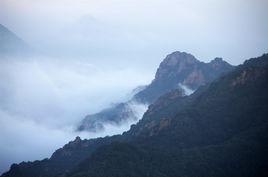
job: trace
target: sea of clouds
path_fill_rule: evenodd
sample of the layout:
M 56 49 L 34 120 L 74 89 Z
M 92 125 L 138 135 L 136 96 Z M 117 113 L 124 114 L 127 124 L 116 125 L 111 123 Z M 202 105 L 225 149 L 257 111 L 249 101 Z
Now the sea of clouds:
M 0 103 L 0 132 L 1 136 L 0 147 L 0 172 L 6 171 L 12 163 L 41 159 L 49 157 L 54 151 L 73 139 L 77 136 L 84 138 L 93 138 L 103 136 L 118 134 L 129 129 L 130 125 L 136 122 L 129 122 L 119 127 L 112 125 L 106 125 L 104 132 L 95 133 L 81 132 L 75 132 L 76 125 L 88 114 L 97 112 L 102 109 L 111 106 L 109 104 L 128 100 L 131 94 L 131 90 L 140 85 L 147 84 L 152 79 L 150 74 L 144 72 L 137 68 L 125 67 L 120 67 L 98 66 L 85 59 L 65 59 L 46 57 L 33 57 L 31 58 L 8 58 L 0 60 L 0 94 L 1 98 Z M 137 114 L 141 117 L 146 108 L 141 105 L 133 105 Z

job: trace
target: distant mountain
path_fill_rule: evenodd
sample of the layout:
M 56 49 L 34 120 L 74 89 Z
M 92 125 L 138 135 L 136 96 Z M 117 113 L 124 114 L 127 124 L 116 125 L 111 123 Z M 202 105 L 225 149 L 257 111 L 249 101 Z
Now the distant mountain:
M 141 102 L 149 103 L 149 104 L 154 102 L 158 98 L 162 95 L 174 89 L 176 89 L 181 85 L 187 86 L 190 90 L 196 90 L 200 86 L 212 81 L 213 80 L 218 77 L 222 74 L 230 71 L 234 67 L 228 63 L 220 58 L 216 58 L 209 63 L 205 63 L 198 60 L 192 55 L 184 52 L 177 52 L 170 53 L 163 61 L 158 68 L 154 79 L 150 85 L 146 88 L 138 93 L 133 97 Z
M 125 103 L 120 103 L 112 107 L 103 110 L 95 114 L 88 115 L 83 119 L 78 127 L 78 131 L 91 131 L 95 132 L 100 131 L 104 129 L 104 124 L 120 125 L 130 121 L 134 123 L 140 118 L 137 113 L 141 111 L 134 109 L 138 107 L 143 107 L 140 105 L 148 105 L 154 102 L 158 98 L 162 95 L 174 89 L 181 88 L 184 92 L 181 96 L 187 95 L 191 93 L 195 90 L 200 86 L 210 82 L 224 73 L 228 72 L 234 68 L 234 67 L 225 61 L 220 58 L 216 58 L 208 63 L 201 62 L 196 59 L 193 55 L 183 52 L 178 52 L 178 51 L 170 54 L 166 57 L 160 65 L 156 72 L 155 79 L 147 86 L 136 89 L 136 93 L 131 100 Z
M 136 122 L 139 118 L 141 118 L 143 114 L 146 110 L 148 106 L 140 104 L 134 101 L 130 101 L 128 102 L 116 104 L 113 106 L 109 108 L 103 110 L 98 113 L 86 116 L 82 121 L 79 126 L 77 130 L 80 131 L 88 130 L 86 131 L 96 132 L 101 131 L 105 129 L 105 125 L 109 124 L 111 125 L 115 125 L 119 126 L 127 123 L 128 122 L 132 123 Z
M 0 177 L 33 177 L 37 176 L 44 177 L 105 177 L 109 176 L 124 177 L 175 177 L 179 176 L 196 177 L 205 177 L 209 176 L 220 177 L 235 177 L 239 176 L 248 177 L 266 177 L 268 164 L 268 66 L 268 53 L 260 57 L 247 60 L 244 64 L 237 67 L 232 71 L 220 77 L 214 81 L 198 88 L 196 92 L 189 96 L 181 97 L 181 89 L 173 90 L 157 99 L 148 109 L 141 120 L 128 131 L 121 135 L 110 137 L 87 140 L 76 139 L 55 152 L 50 159 L 11 165 L 11 169 Z
M 163 96 L 154 103 L 150 107 L 138 124 L 133 126 L 130 131 L 126 132 L 123 136 L 127 137 L 128 141 L 115 141 L 111 144 L 100 147 L 87 159 L 82 162 L 66 176 L 69 177 L 79 177 L 86 176 L 95 177 L 114 176 L 121 177 L 125 176 L 138 177 L 175 177 L 179 176 L 196 177 L 205 177 L 209 176 L 220 177 L 235 177 L 239 176 L 248 177 L 266 177 L 268 164 L 268 58 L 268 54 L 261 57 L 249 60 L 228 74 L 223 76 L 211 83 L 199 88 L 193 95 L 186 97 L 181 97 L 175 90 Z
M 28 55 L 33 51 L 25 41 L 24 41 L 15 34 L 8 29 L 4 26 L 0 24 L 0 56 L 13 56 Z

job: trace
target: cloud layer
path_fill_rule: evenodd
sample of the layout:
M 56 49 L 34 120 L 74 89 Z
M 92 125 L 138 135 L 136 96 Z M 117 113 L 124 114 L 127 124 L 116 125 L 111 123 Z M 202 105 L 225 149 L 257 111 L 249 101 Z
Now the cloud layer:
M 49 157 L 53 151 L 75 137 L 73 127 L 84 115 L 96 112 L 112 103 L 124 100 L 130 91 L 138 85 L 148 84 L 159 64 L 166 55 L 177 50 L 189 52 L 202 61 L 209 61 L 218 55 L 233 64 L 239 64 L 246 59 L 260 55 L 268 50 L 268 21 L 267 0 L 168 0 L 89 0 L 0 0 L 0 23 L 8 27 L 41 53 L 51 57 L 0 59 L 0 132 L 1 136 L 0 147 L 0 172 L 7 169 L 10 163 Z M 108 131 L 101 134 L 83 134 L 80 136 L 88 138 L 121 132 L 130 126 L 128 125 L 118 128 L 108 126 Z
M 11 163 L 45 158 L 50 156 L 54 150 L 60 147 L 78 135 L 82 136 L 82 138 L 92 138 L 102 136 L 117 134 L 127 130 L 130 125 L 125 125 L 118 127 L 107 125 L 107 130 L 99 134 L 89 133 L 78 133 L 73 131 L 76 124 L 87 114 L 96 112 L 114 102 L 123 101 L 129 98 L 126 96 L 138 85 L 142 85 L 149 82 L 152 76 L 149 74 L 136 68 L 122 68 L 108 67 L 102 68 L 91 64 L 87 61 L 83 60 L 72 59 L 66 60 L 54 58 L 36 58 L 28 59 L 22 58 L 18 59 L 12 58 L 12 59 L 0 61 L 0 80 L 1 78 L 0 89 L 1 98 L 0 105 L 0 132 L 1 136 L 0 147 L 0 161 L 1 167 L 0 171 L 6 170 Z

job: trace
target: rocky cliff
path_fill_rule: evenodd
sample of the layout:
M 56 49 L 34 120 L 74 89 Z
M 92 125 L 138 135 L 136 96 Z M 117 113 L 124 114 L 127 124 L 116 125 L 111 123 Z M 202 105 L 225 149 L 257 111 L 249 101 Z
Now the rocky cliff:
M 147 86 L 142 89 L 134 95 L 132 99 L 128 102 L 124 103 L 120 103 L 114 106 L 104 110 L 100 111 L 99 113 L 88 115 L 83 119 L 78 127 L 78 131 L 92 131 L 94 132 L 103 130 L 105 124 L 120 125 L 130 121 L 134 123 L 140 119 L 142 115 L 138 117 L 137 111 L 135 105 L 142 107 L 142 104 L 146 106 L 152 103 L 162 95 L 174 89 L 180 88 L 182 91 L 181 96 L 184 96 L 190 94 L 200 86 L 210 82 L 221 75 L 233 69 L 234 67 L 225 61 L 220 58 L 216 58 L 209 63 L 205 63 L 198 60 L 192 55 L 184 52 L 177 52 L 170 53 L 163 61 L 160 65 L 156 72 L 154 80 Z

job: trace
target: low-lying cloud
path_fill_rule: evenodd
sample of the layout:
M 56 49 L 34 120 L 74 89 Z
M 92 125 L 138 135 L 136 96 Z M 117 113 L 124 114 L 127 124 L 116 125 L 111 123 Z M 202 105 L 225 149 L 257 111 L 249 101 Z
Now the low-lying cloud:
M 70 59 L 66 60 L 55 58 L 47 58 L 43 57 L 30 59 L 20 58 L 5 59 L 0 61 L 0 94 L 1 98 L 0 105 L 0 132 L 2 138 L 0 142 L 0 163 L 1 165 L 0 172 L 7 170 L 10 164 L 20 162 L 45 158 L 50 156 L 54 150 L 60 147 L 78 135 L 84 138 L 92 138 L 102 136 L 117 134 L 127 130 L 133 122 L 129 122 L 119 127 L 112 125 L 106 125 L 105 131 L 98 134 L 94 133 L 79 132 L 75 132 L 74 128 L 81 120 L 84 116 L 90 113 L 94 113 L 108 106 L 113 102 L 125 101 L 129 99 L 127 96 L 135 86 L 147 84 L 151 79 L 151 75 L 136 68 L 130 68 L 103 67 L 97 66 L 84 59 Z M 142 114 L 144 110 L 138 112 Z
M 102 136 L 114 134 L 120 134 L 130 129 L 131 127 L 131 125 L 135 124 L 141 119 L 143 115 L 146 111 L 148 107 L 148 105 L 140 103 L 133 101 L 130 102 L 126 104 L 128 104 L 127 108 L 129 111 L 133 112 L 133 116 L 132 114 L 131 117 L 126 117 L 122 122 L 117 125 L 115 122 L 104 122 L 103 125 L 103 129 L 101 130 L 97 130 L 98 133 L 97 134 L 98 136 Z
M 192 92 L 193 94 L 195 90 L 190 89 L 189 87 L 181 83 L 178 84 L 178 85 L 183 91 L 186 96 L 187 94 L 187 96 L 192 94 Z

